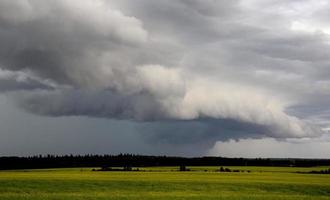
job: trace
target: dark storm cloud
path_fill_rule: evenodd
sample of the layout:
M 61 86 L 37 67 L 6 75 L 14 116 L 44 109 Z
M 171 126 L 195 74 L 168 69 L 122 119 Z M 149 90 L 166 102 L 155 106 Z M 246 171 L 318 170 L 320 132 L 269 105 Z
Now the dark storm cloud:
M 90 116 L 104 118 L 113 117 L 117 119 L 135 119 L 140 121 L 147 120 L 160 119 L 162 115 L 161 111 L 156 112 L 159 106 L 159 103 L 155 101 L 152 97 L 147 94 L 142 93 L 131 95 L 122 95 L 110 90 L 101 90 L 99 91 L 95 90 L 91 91 L 81 90 L 70 90 L 35 92 L 28 92 L 23 95 L 19 94 L 18 103 L 19 105 L 29 111 L 40 115 L 59 116 Z
M 297 138 L 318 136 L 324 133 L 321 128 L 326 129 L 327 125 L 320 126 L 312 116 L 315 112 L 299 112 L 299 105 L 309 106 L 316 103 L 318 98 L 328 99 L 330 84 L 329 66 L 330 62 L 329 33 L 330 27 L 325 20 L 324 9 L 330 7 L 327 2 L 301 1 L 259 1 L 255 0 L 237 1 L 206 1 L 190 0 L 170 1 L 132 0 L 114 1 L 92 0 L 79 1 L 75 0 L 37 0 L 23 1 L 2 0 L 0 4 L 0 67 L 10 73 L 29 73 L 33 75 L 20 82 L 13 76 L 0 80 L 2 91 L 13 90 L 21 90 L 10 94 L 17 104 L 27 111 L 41 115 L 58 116 L 84 116 L 148 122 L 145 128 L 141 129 L 151 141 L 160 141 L 171 144 L 198 144 L 208 147 L 218 140 L 236 139 L 252 137 Z M 326 100 L 321 105 L 322 109 L 330 106 Z
M 189 149 L 184 152 L 187 155 L 203 155 L 214 145 L 216 141 L 227 141 L 232 138 L 259 138 L 263 136 L 263 134 L 269 132 L 268 127 L 255 124 L 240 122 L 233 120 L 224 119 L 220 120 L 210 119 L 199 119 L 201 120 L 178 121 L 171 121 L 147 123 L 142 124 L 139 129 L 143 138 L 151 144 L 163 146 L 164 144 L 171 145 L 170 148 L 175 151 L 181 152 L 183 147 Z

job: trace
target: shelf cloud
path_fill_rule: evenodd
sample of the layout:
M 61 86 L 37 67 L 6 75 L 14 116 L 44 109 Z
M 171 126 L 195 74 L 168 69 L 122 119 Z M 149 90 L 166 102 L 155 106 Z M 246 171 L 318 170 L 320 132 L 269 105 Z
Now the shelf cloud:
M 162 141 L 170 144 L 186 145 L 205 144 L 208 149 L 217 141 L 233 139 L 270 137 L 283 139 L 295 138 L 318 137 L 326 133 L 330 125 L 330 66 L 330 25 L 327 20 L 330 7 L 328 1 L 259 1 L 253 0 L 215 1 L 181 0 L 177 1 L 125 0 L 120 1 L 90 0 L 79 1 L 75 0 L 1 0 L 0 8 L 0 92 L 5 94 L 14 101 L 17 106 L 29 112 L 43 116 L 79 116 L 134 121 L 145 126 L 142 130 L 149 141 Z

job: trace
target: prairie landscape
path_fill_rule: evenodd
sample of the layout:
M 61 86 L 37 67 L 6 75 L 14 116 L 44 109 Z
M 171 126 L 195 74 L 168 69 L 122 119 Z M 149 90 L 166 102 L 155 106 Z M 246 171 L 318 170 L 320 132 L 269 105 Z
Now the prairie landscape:
M 0 0 L 0 200 L 216 200 L 330 200 L 330 0 L 315 1 L 311 0 L 134 0 Z
M 232 200 L 247 199 L 251 200 L 258 199 L 274 199 L 278 200 L 285 199 L 314 200 L 330 199 L 330 175 L 326 174 L 320 174 L 298 173 L 296 172 L 308 172 L 312 170 L 318 170 L 327 169 L 327 167 L 300 168 L 296 167 L 228 167 L 232 170 L 239 170 L 242 172 L 218 172 L 219 167 L 188 167 L 191 171 L 180 172 L 177 167 L 152 167 L 148 168 L 139 168 L 140 171 L 123 172 L 121 171 L 92 171 L 92 168 L 56 169 L 28 170 L 9 170 L 0 172 L 0 200 L 55 200 L 59 199 L 64 200 L 79 200 L 96 199 L 100 200 L 111 199 L 178 199 L 203 199 L 207 200 L 224 199 Z

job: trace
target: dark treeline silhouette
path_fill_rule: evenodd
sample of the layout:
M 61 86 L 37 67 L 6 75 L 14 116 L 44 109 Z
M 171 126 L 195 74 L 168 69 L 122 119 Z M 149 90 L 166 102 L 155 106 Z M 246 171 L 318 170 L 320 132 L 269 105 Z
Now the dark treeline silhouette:
M 117 155 L 70 155 L 58 156 L 54 155 L 22 157 L 0 157 L 0 170 L 11 169 L 30 169 L 53 168 L 89 167 L 136 167 L 159 166 L 236 166 L 297 166 L 301 167 L 322 166 L 330 166 L 330 159 L 265 159 L 257 158 L 255 159 L 239 158 L 211 157 L 198 157 L 192 158 L 161 156 L 149 156 L 126 154 L 121 154 Z

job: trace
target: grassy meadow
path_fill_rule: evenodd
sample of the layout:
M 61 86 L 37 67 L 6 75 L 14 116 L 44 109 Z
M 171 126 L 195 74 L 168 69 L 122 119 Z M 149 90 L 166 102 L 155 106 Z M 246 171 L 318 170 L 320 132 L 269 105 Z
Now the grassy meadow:
M 182 172 L 178 172 L 176 167 L 156 167 L 154 168 L 140 168 L 140 172 L 107 172 L 93 171 L 89 168 L 77 169 L 54 169 L 32 170 L 22 170 L 0 171 L 0 200 L 83 200 L 134 199 L 141 199 L 145 200 L 152 199 L 156 200 L 169 199 L 185 199 L 193 200 L 202 199 L 213 200 L 224 199 L 231 200 L 246 199 L 250 200 L 259 199 L 273 199 L 279 200 L 283 199 L 312 200 L 330 199 L 330 175 L 322 174 L 312 174 L 294 173 L 299 170 L 299 172 L 324 169 L 327 167 L 311 168 L 277 167 L 228 167 L 231 169 L 250 170 L 252 172 L 231 172 L 227 173 L 213 172 L 220 167 L 188 167 L 192 171 Z

